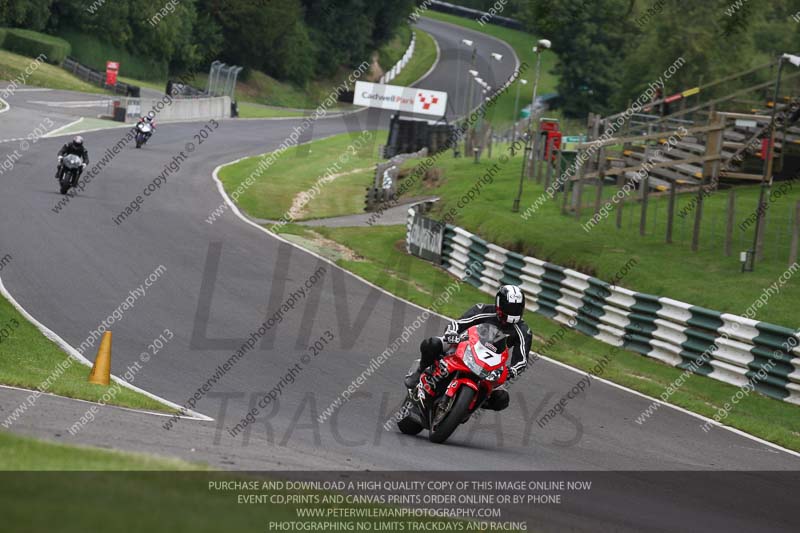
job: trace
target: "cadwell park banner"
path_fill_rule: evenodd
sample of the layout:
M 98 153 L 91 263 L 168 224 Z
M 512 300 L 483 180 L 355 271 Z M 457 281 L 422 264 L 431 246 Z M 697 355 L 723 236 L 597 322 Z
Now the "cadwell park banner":
M 448 93 L 417 88 L 380 84 L 358 81 L 355 88 L 353 105 L 390 110 L 441 117 L 446 114 Z

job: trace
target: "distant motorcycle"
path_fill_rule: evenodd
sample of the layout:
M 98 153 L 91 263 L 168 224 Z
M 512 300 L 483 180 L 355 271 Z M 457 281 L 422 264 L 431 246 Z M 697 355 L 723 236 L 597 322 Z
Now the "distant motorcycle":
M 68 154 L 61 159 L 59 172 L 60 172 L 59 184 L 60 186 L 60 193 L 63 195 L 67 194 L 70 188 L 77 186 L 83 164 L 83 161 L 81 157 L 75 154 Z
M 492 324 L 481 324 L 470 328 L 462 334 L 461 340 L 454 350 L 449 351 L 437 364 L 423 372 L 416 387 L 408 390 L 408 395 L 401 409 L 401 418 L 398 422 L 398 427 L 403 434 L 415 435 L 424 429 L 429 429 L 429 441 L 436 443 L 442 443 L 447 440 L 459 425 L 467 422 L 473 413 L 478 410 L 495 389 L 505 382 L 509 373 L 507 364 L 509 357 L 505 334 Z
M 136 125 L 137 132 L 136 137 L 136 148 L 138 149 L 142 147 L 149 139 L 152 135 L 153 131 L 153 128 L 151 124 L 145 122 L 141 122 Z

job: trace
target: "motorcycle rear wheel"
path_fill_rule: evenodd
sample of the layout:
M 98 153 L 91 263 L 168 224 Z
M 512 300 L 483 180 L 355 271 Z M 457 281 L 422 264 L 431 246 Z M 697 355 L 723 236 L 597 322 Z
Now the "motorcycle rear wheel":
M 457 393 L 452 405 L 449 411 L 438 425 L 429 432 L 429 440 L 434 443 L 442 443 L 446 441 L 460 424 L 466 418 L 469 411 L 469 407 L 475 395 L 475 391 L 467 386 L 462 386 Z

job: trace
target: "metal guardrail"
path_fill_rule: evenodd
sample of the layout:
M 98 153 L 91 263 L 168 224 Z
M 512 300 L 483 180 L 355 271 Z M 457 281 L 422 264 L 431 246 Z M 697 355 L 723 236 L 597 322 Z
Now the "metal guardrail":
M 517 284 L 527 295 L 527 310 L 542 314 L 572 329 L 611 345 L 617 346 L 686 370 L 740 387 L 751 383 L 755 390 L 769 397 L 800 405 L 800 333 L 785 327 L 708 309 L 671 299 L 633 291 L 558 265 L 512 252 L 490 243 L 459 227 L 446 225 L 441 252 L 443 269 L 491 295 L 503 284 Z M 415 209 L 409 209 L 408 228 L 412 225 Z M 761 371 L 764 379 L 755 378 Z
M 105 74 L 81 64 L 73 58 L 67 57 L 62 64 L 62 68 L 68 71 L 82 79 L 97 86 L 113 91 L 117 94 L 136 97 L 140 96 L 140 87 L 122 82 L 118 82 L 112 86 L 106 84 L 106 78 Z
M 522 22 L 514 19 L 474 9 L 437 0 L 429 0 L 430 7 L 434 10 L 471 19 L 478 21 L 485 20 L 494 24 L 518 30 L 524 30 L 525 28 Z

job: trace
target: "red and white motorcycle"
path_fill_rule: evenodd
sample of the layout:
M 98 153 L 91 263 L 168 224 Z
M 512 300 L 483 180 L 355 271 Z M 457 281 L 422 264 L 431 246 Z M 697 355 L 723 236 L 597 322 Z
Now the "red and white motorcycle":
M 408 390 L 408 396 L 401 409 L 401 418 L 398 422 L 398 427 L 403 434 L 416 435 L 424 429 L 429 429 L 429 441 L 440 444 L 448 439 L 459 425 L 466 422 L 475 411 L 479 409 L 495 389 L 505 382 L 509 373 L 507 364 L 509 357 L 505 334 L 492 324 L 480 324 L 465 331 L 455 349 L 451 348 L 439 362 L 423 372 L 416 387 Z

